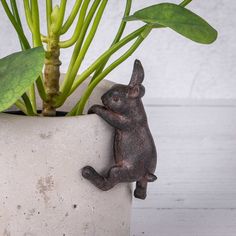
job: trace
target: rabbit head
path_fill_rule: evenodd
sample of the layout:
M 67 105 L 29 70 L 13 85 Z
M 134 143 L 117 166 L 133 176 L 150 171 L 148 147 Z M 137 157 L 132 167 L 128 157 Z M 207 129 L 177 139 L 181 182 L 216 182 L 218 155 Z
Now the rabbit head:
M 132 76 L 129 85 L 125 85 L 117 84 L 115 85 L 103 95 L 101 99 L 103 103 L 106 108 L 115 112 L 124 113 L 124 114 L 137 105 L 137 103 L 144 94 L 145 93 L 145 89 L 143 85 L 142 84 L 144 77 L 144 71 L 141 63 L 139 60 L 135 60 Z

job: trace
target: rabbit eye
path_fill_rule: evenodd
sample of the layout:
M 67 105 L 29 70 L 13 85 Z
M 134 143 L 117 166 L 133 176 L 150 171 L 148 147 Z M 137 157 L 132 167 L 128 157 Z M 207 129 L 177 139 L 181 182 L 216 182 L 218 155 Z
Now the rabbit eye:
M 118 102 L 119 101 L 119 97 L 117 96 L 113 96 L 113 101 Z

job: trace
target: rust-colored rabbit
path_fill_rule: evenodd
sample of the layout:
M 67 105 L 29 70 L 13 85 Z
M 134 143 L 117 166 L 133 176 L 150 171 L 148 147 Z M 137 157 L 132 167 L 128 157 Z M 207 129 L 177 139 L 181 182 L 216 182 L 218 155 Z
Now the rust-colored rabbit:
M 146 91 L 142 84 L 144 77 L 144 71 L 140 61 L 136 60 L 134 66 L 132 77 L 128 86 L 119 84 L 115 85 L 101 97 L 104 106 L 95 105 L 90 108 L 88 113 L 95 113 L 101 117 L 112 126 L 115 128 L 114 149 L 114 153 L 115 165 L 110 168 L 106 176 L 103 176 L 97 173 L 93 167 L 87 166 L 82 169 L 82 175 L 100 189 L 106 191 L 110 189 L 119 183 L 126 182 L 136 182 L 136 188 L 133 195 L 137 198 L 144 199 L 146 198 L 147 183 L 155 181 L 157 178 L 154 174 L 156 166 L 156 150 L 154 142 L 148 126 L 146 114 L 141 99 Z

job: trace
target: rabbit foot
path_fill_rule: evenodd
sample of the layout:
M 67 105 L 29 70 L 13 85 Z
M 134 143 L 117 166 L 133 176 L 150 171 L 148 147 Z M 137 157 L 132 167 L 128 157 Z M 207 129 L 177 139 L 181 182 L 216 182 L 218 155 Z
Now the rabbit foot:
M 141 199 L 144 200 L 146 198 L 147 194 L 146 193 L 146 189 L 140 188 L 139 187 L 135 189 L 134 194 L 135 198 Z
M 146 178 L 144 178 L 136 182 L 136 188 L 134 192 L 134 196 L 137 198 L 144 200 L 146 198 L 147 194 L 147 182 Z
M 88 180 L 94 185 L 98 188 L 104 191 L 107 191 L 105 178 L 101 175 L 97 173 L 97 172 L 94 168 L 90 166 L 87 166 L 82 169 L 82 176 L 86 179 Z M 105 189 L 104 187 L 105 185 Z
M 83 168 L 82 171 L 82 176 L 87 179 L 90 180 L 94 179 L 96 177 L 97 173 L 94 168 L 90 166 L 87 166 Z

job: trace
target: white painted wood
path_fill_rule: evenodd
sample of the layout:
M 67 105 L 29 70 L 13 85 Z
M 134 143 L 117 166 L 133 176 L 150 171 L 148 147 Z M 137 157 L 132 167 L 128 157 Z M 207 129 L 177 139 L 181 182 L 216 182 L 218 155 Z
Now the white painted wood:
M 149 184 L 147 200 L 143 201 L 135 200 L 134 205 L 132 223 L 132 235 L 165 236 L 236 236 L 236 107 L 229 105 L 217 107 L 215 103 L 210 106 L 156 106 L 146 108 L 148 113 L 150 126 L 158 147 L 158 165 L 156 173 L 159 178 L 157 182 Z
M 236 210 L 202 210 L 201 209 L 193 210 L 180 209 L 176 210 L 169 210 L 143 209 L 142 211 L 135 209 L 132 213 L 136 215 L 135 220 L 132 230 L 131 236 L 235 236 L 236 234 Z

